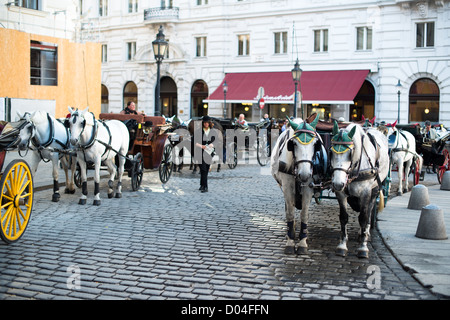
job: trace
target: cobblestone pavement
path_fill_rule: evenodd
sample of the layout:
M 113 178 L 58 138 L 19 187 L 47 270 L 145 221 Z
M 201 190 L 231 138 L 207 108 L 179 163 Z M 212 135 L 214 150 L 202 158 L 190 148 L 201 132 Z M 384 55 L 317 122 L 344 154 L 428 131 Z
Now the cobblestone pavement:
M 209 178 L 209 193 L 199 193 L 199 174 L 193 174 L 186 168 L 180 173 L 174 173 L 169 182 L 162 186 L 156 172 L 146 172 L 140 189 L 132 193 L 130 178 L 124 177 L 123 199 L 107 199 L 104 181 L 101 188 L 102 204 L 98 208 L 92 205 L 93 181 L 89 182 L 89 197 L 87 206 L 77 205 L 80 191 L 73 195 L 63 195 L 59 204 L 52 203 L 50 190 L 36 192 L 31 222 L 21 240 L 8 246 L 0 241 L 0 299 L 205 299 L 273 300 L 296 299 L 437 299 L 404 271 L 383 244 L 377 232 L 373 230 L 369 259 L 361 260 L 356 257 L 358 223 L 356 214 L 350 215 L 349 230 L 349 253 L 347 257 L 337 257 L 334 252 L 339 236 L 337 200 L 325 198 L 320 205 L 313 204 L 309 225 L 309 255 L 289 256 L 283 254 L 285 229 L 284 204 L 281 191 L 267 171 L 256 165 L 239 165 L 233 170 L 226 168 L 219 172 L 211 171 Z

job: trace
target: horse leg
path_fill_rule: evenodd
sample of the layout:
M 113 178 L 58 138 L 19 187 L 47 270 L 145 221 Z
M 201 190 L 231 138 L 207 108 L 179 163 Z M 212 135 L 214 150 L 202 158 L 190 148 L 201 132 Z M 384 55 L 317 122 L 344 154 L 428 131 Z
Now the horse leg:
M 118 177 L 118 182 L 116 192 L 115 198 L 122 198 L 122 179 L 124 171 L 125 158 L 120 156 L 119 157 Z
M 408 184 L 409 173 L 411 168 L 412 162 L 413 160 L 411 159 L 406 162 L 406 163 L 404 171 L 405 179 L 405 184 L 403 189 L 403 193 L 407 193 L 409 189 L 409 182 Z
M 74 182 L 74 176 L 76 164 L 70 161 L 71 159 L 67 156 L 63 156 L 60 161 L 63 167 L 65 173 L 66 181 L 65 194 L 73 194 L 75 193 Z M 69 178 L 69 163 L 70 165 L 71 174 Z
M 57 202 L 60 200 L 59 185 L 58 179 L 59 177 L 59 172 L 58 167 L 59 161 L 58 161 L 59 156 L 57 153 L 53 153 L 51 157 L 52 159 L 52 167 L 53 185 L 53 189 L 52 202 Z
M 94 179 L 94 198 L 93 205 L 98 206 L 101 204 L 100 195 L 100 187 L 99 189 L 100 183 L 100 174 L 101 158 L 99 157 L 98 156 L 95 160 L 94 166 L 95 170 Z
M 398 178 L 399 182 L 397 195 L 400 196 L 402 196 L 403 184 L 403 175 L 404 171 L 403 161 L 401 160 L 397 162 L 398 172 Z
M 336 249 L 336 255 L 342 256 L 346 256 L 346 255 L 348 251 L 347 244 L 348 240 L 347 225 L 348 221 L 347 204 L 347 200 L 344 194 L 340 192 L 337 192 L 336 195 L 338 200 L 340 211 L 339 220 L 340 218 L 341 232 L 340 242 L 338 245 Z
M 285 200 L 285 208 L 287 224 L 287 240 L 284 252 L 286 254 L 295 254 L 295 190 L 295 182 L 294 178 L 291 179 L 286 179 L 283 184 L 282 188 Z
M 105 163 L 107 166 L 109 174 L 108 187 L 108 198 L 113 198 L 114 196 L 114 180 L 117 169 L 116 165 L 114 164 L 113 159 L 109 159 L 105 161 Z
M 79 204 L 81 205 L 85 205 L 86 203 L 88 193 L 87 186 L 87 182 L 86 163 L 83 161 L 78 161 L 78 163 L 80 167 L 81 174 L 82 188 L 82 194 L 79 200 Z
M 307 242 L 307 228 L 309 217 L 309 208 L 313 194 L 313 189 L 309 187 L 302 187 L 302 200 L 301 221 L 301 225 L 299 238 L 300 242 L 297 248 L 297 254 L 307 254 L 308 247 Z

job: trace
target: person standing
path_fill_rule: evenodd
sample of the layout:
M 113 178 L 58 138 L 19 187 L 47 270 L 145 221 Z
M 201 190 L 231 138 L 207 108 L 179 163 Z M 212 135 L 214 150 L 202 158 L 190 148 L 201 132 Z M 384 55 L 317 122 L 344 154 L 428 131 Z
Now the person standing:
M 208 192 L 208 182 L 207 180 L 212 158 L 214 154 L 213 150 L 214 146 L 213 143 L 215 140 L 215 136 L 212 131 L 213 124 L 211 118 L 208 116 L 203 116 L 202 121 L 202 143 L 196 143 L 196 146 L 202 149 L 202 161 L 200 165 L 200 175 L 201 173 L 200 182 L 200 189 L 201 193 Z

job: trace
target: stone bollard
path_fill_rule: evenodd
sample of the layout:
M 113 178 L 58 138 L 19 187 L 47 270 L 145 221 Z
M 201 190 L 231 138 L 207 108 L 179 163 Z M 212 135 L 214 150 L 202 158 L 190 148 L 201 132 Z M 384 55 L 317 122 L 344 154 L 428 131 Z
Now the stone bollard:
M 419 184 L 413 187 L 410 196 L 408 205 L 408 209 L 418 210 L 422 210 L 422 208 L 430 204 L 428 192 L 428 188 L 423 185 Z
M 419 238 L 434 240 L 443 240 L 447 239 L 446 229 L 444 219 L 443 210 L 435 205 L 431 204 L 422 208 L 422 209 L 417 229 L 415 236 Z
M 448 169 L 444 174 L 442 178 L 441 185 L 440 189 L 443 190 L 450 190 L 450 172 Z

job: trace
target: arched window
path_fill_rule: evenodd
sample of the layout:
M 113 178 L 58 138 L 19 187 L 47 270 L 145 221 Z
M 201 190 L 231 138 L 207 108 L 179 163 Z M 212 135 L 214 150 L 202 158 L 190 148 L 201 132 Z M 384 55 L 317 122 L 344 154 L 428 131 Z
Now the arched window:
M 208 104 L 203 102 L 204 99 L 207 99 L 208 95 L 208 87 L 206 83 L 202 80 L 198 80 L 192 85 L 191 96 L 191 117 L 201 117 L 208 114 Z
M 101 112 L 104 113 L 108 113 L 109 111 L 109 93 L 108 88 L 104 85 L 102 83 L 101 88 Z
M 160 86 L 161 85 L 160 95 L 161 103 L 161 114 L 167 117 L 171 117 L 177 115 L 178 111 L 177 104 L 177 86 L 174 80 L 169 77 L 165 76 L 161 78 Z
M 375 114 L 375 90 L 373 86 L 369 81 L 365 80 L 354 100 L 354 104 L 350 108 L 350 112 L 349 119 L 352 121 L 360 121 L 363 115 L 367 119 L 372 119 Z
M 133 101 L 136 105 L 136 110 L 140 110 L 138 104 L 137 105 L 138 97 L 138 92 L 137 87 L 135 83 L 131 81 L 130 81 L 125 84 L 123 92 L 123 104 L 124 102 L 122 109 L 124 109 L 129 101 Z
M 422 78 L 415 81 L 412 85 L 409 92 L 409 122 L 422 122 L 429 120 L 432 122 L 439 122 L 439 89 L 437 85 L 433 80 L 426 78 Z

